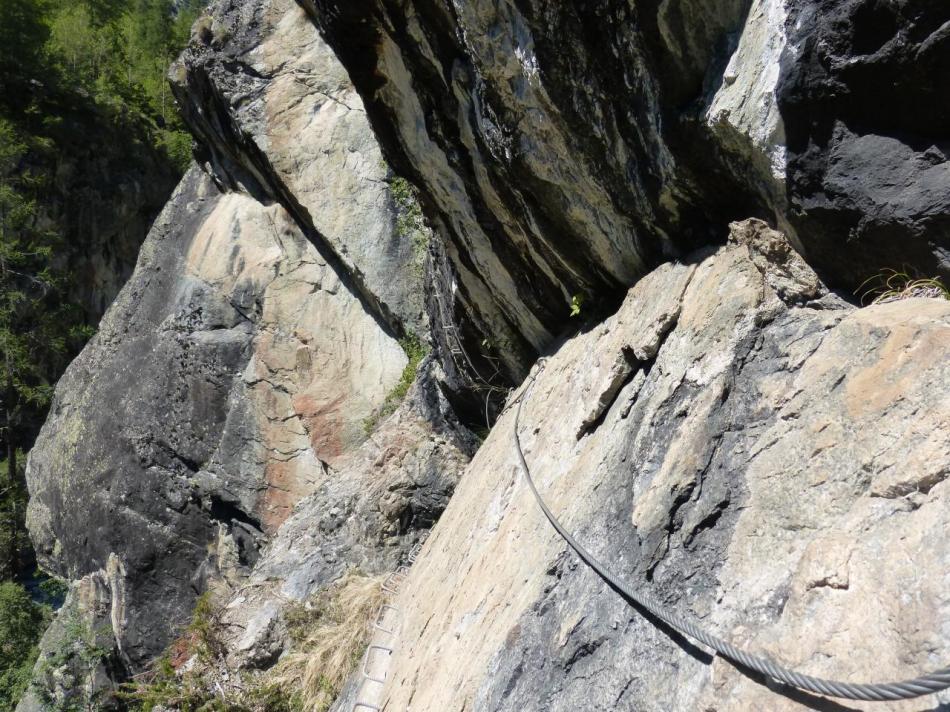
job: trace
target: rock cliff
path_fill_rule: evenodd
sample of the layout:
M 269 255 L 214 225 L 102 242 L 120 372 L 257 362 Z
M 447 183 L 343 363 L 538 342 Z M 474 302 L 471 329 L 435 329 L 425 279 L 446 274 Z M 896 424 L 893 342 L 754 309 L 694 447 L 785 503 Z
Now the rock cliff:
M 950 552 L 942 535 L 948 525 L 948 461 L 950 302 L 920 299 L 856 309 L 827 293 L 773 230 L 749 223 L 733 225 L 734 244 L 660 268 L 636 283 L 616 315 L 557 349 L 519 392 L 525 399 L 519 434 L 543 498 L 571 531 L 619 576 L 717 634 L 811 674 L 853 681 L 901 679 L 944 666 L 948 637 Z M 477 454 L 394 603 L 404 614 L 381 699 L 389 710 L 604 710 L 850 709 L 770 687 L 643 617 L 586 567 L 549 526 L 519 472 L 512 441 L 514 409 L 507 410 Z M 919 703 L 888 709 L 921 709 Z
M 504 361 L 515 378 L 560 329 L 573 293 L 614 306 L 628 284 L 658 263 L 708 241 L 724 241 L 727 220 L 754 215 L 776 221 L 831 286 L 852 290 L 878 270 L 903 264 L 947 276 L 948 165 L 946 147 L 950 99 L 935 83 L 950 61 L 949 8 L 927 0 L 824 2 L 820 0 L 650 0 L 633 4 L 617 0 L 553 3 L 515 0 L 475 3 L 302 0 L 359 88 L 388 160 L 422 186 L 429 214 L 446 237 L 458 274 L 460 304 L 476 316 L 465 330 L 473 344 L 487 337 L 504 342 Z
M 940 535 L 948 523 L 950 301 L 923 297 L 859 308 L 852 290 L 884 267 L 948 276 L 947 100 L 935 81 L 950 60 L 950 10 L 924 1 L 702 0 L 592 3 L 284 0 L 216 1 L 199 20 L 169 80 L 197 141 L 196 161 L 150 232 L 134 273 L 107 313 L 98 334 L 65 374 L 28 466 L 31 534 L 44 567 L 73 582 L 66 606 L 44 640 L 37 685 L 20 709 L 42 709 L 43 698 L 121 708 L 114 686 L 146 667 L 182 634 L 200 593 L 214 593 L 223 643 L 215 683 L 272 668 L 294 648 L 293 616 L 344 575 L 393 572 L 435 526 L 395 601 L 396 644 L 380 686 L 353 675 L 335 709 L 363 700 L 397 710 L 473 710 L 825 708 L 824 702 L 767 686 L 645 619 L 583 566 L 548 526 L 515 467 L 513 398 L 524 397 L 521 440 L 543 495 L 569 528 L 620 574 L 713 631 L 814 674 L 846 678 L 899 677 L 940 666 L 950 638 L 950 551 Z

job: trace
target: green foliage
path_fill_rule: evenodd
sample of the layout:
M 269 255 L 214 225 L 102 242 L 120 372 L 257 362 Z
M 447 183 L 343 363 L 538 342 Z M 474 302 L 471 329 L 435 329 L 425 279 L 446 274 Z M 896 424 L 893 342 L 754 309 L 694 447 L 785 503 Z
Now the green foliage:
M 166 654 L 155 663 L 149 673 L 123 686 L 116 696 L 131 709 L 141 712 L 152 712 L 154 708 L 173 709 L 179 712 L 303 712 L 299 695 L 289 692 L 280 686 L 252 674 L 231 673 L 227 678 L 218 679 L 217 666 L 223 661 L 226 651 L 221 635 L 220 611 L 209 594 L 203 594 L 196 602 L 192 620 L 185 630 L 182 639 L 172 648 L 178 648 L 176 657 L 194 656 L 197 662 L 187 668 L 176 669 L 170 654 Z
M 148 126 L 155 146 L 164 151 L 171 161 L 183 172 L 190 160 L 190 139 L 176 111 L 166 78 L 168 67 L 188 39 L 191 24 L 198 15 L 200 4 L 197 0 L 181 3 L 176 15 L 170 0 L 87 0 L 80 2 L 57 0 L 49 20 L 49 39 L 45 48 L 48 65 L 58 74 L 60 84 L 73 90 L 80 90 L 93 97 L 97 105 Z
M 86 336 L 83 330 L 64 326 L 75 322 L 69 306 L 63 302 L 61 291 L 65 278 L 53 265 L 54 252 L 61 247 L 61 238 L 54 233 L 37 228 L 37 203 L 32 194 L 42 185 L 42 180 L 29 172 L 16 170 L 27 151 L 27 144 L 8 121 L 0 119 L 0 355 L 0 380 L 6 387 L 7 427 L 18 418 L 17 407 L 22 404 L 45 405 L 51 396 L 52 385 L 45 376 L 48 372 L 64 365 L 71 340 L 82 339 Z
M 584 301 L 584 298 L 582 294 L 576 294 L 572 296 L 570 307 L 570 317 L 574 317 L 580 315 Z
M 38 642 L 49 620 L 49 610 L 32 602 L 28 593 L 22 586 L 9 581 L 0 583 L 0 709 L 12 710 L 30 682 L 32 670 L 38 654 Z
M 68 610 L 61 613 L 60 623 L 62 627 L 62 634 L 59 647 L 45 661 L 44 667 L 54 671 L 75 662 L 84 670 L 89 670 L 94 668 L 108 657 L 109 651 L 97 643 L 97 636 L 91 625 L 87 622 L 74 610 Z
M 857 288 L 856 293 L 861 295 L 862 304 L 878 304 L 916 297 L 940 298 L 950 300 L 950 289 L 937 277 L 927 278 L 913 275 L 906 271 L 900 271 L 892 269 L 886 269 L 868 279 Z
M 396 208 L 396 233 L 400 238 L 411 241 L 414 260 L 417 272 L 421 273 L 427 252 L 430 238 L 430 232 L 425 222 L 414 188 L 404 179 L 398 176 L 389 181 L 390 189 Z
M 20 450 L 14 464 L 15 470 L 11 479 L 10 462 L 6 459 L 0 460 L 0 580 L 11 580 L 23 574 L 24 564 L 30 559 L 28 555 L 31 545 L 25 523 L 28 494 L 23 475 L 23 454 Z
M 173 3 L 169 0 L 0 0 L 0 581 L 21 578 L 35 567 L 24 523 L 27 500 L 23 463 L 52 395 L 53 385 L 70 359 L 91 334 L 80 311 L 65 298 L 73 275 L 66 273 L 67 237 L 52 229 L 46 207 L 55 190 L 52 182 L 64 155 L 83 155 L 84 129 L 105 124 L 120 154 L 145 155 L 156 164 L 176 165 L 182 172 L 190 159 L 190 140 L 178 116 L 164 75 L 169 63 L 188 39 L 188 28 L 201 7 L 201 0 Z M 0 584 L 0 709 L 12 709 L 24 687 L 35 658 L 35 644 L 47 621 L 46 608 L 38 606 L 19 588 L 8 582 Z M 107 652 L 96 644 L 96 635 L 71 618 L 61 621 L 66 635 L 61 649 L 42 665 L 49 673 L 58 666 L 73 669 L 96 667 Z M 49 600 L 60 600 L 62 590 L 43 592 Z M 59 587 L 50 580 L 45 587 Z
M 54 607 L 60 605 L 64 599 L 69 589 L 68 584 L 62 580 L 54 577 L 47 576 L 38 569 L 34 574 L 34 578 L 39 578 L 40 580 L 38 587 L 44 599 L 44 602 L 53 602 Z
M 381 421 L 393 413 L 405 397 L 414 381 L 420 363 L 429 352 L 429 347 L 416 336 L 410 333 L 398 341 L 409 359 L 404 368 L 399 381 L 388 395 L 379 409 L 362 421 L 364 430 L 368 436 Z
M 0 5 L 0 95 L 22 92 L 22 87 L 32 79 L 42 63 L 44 46 L 49 34 L 48 19 L 49 3 L 44 0 L 1 0 Z
M 219 619 L 219 610 L 214 604 L 210 593 L 206 592 L 200 596 L 196 601 L 191 622 L 185 631 L 192 640 L 194 650 L 200 660 L 204 662 L 210 662 L 223 656 L 226 652 L 219 635 L 220 624 Z
M 33 422 L 45 409 L 51 398 L 54 378 L 63 370 L 72 352 L 88 335 L 76 312 L 64 299 L 64 275 L 54 265 L 54 255 L 61 242 L 57 234 L 37 228 L 38 214 L 36 195 L 43 187 L 43 176 L 35 176 L 25 164 L 28 153 L 49 150 L 44 142 L 25 137 L 6 119 L 0 118 L 0 435 L 5 449 L 0 484 L 0 515 L 3 519 L 0 534 L 0 574 L 11 577 L 21 573 L 21 551 L 26 540 L 23 521 L 26 505 L 26 492 L 22 469 L 22 450 L 29 449 Z
M 124 142 L 132 155 L 166 156 L 166 164 L 183 170 L 190 160 L 191 141 L 176 112 L 165 77 L 168 64 L 187 40 L 188 28 L 200 9 L 200 0 L 179 1 L 176 15 L 169 0 L 0 0 L 0 457 L 5 465 L 0 477 L 0 580 L 33 570 L 22 522 L 27 500 L 21 464 L 52 397 L 54 382 L 93 330 L 84 324 L 84 315 L 65 298 L 73 276 L 65 271 L 66 238 L 50 228 L 45 203 L 49 201 L 60 155 L 78 152 L 73 145 L 84 128 L 98 122 L 108 124 L 121 149 Z
M 102 708 L 102 703 L 111 696 L 110 692 L 82 683 L 94 677 L 96 670 L 109 660 L 110 650 L 100 645 L 99 640 L 112 640 L 111 629 L 94 630 L 91 624 L 74 608 L 61 609 L 52 631 L 55 648 L 47 652 L 36 667 L 32 682 L 32 691 L 49 712 L 80 712 Z

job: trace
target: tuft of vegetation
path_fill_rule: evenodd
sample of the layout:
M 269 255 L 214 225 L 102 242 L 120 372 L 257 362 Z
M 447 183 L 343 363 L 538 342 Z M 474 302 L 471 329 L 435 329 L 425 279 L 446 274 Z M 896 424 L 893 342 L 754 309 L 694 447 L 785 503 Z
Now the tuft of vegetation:
M 570 307 L 570 317 L 580 316 L 584 301 L 584 298 L 582 294 L 576 294 L 572 296 Z
M 380 579 L 353 572 L 345 576 L 304 603 L 290 608 L 284 614 L 285 624 L 294 643 L 294 649 L 283 658 L 270 676 L 271 681 L 279 687 L 301 686 L 300 699 L 304 712 L 325 712 L 338 697 L 348 676 L 357 668 L 369 643 L 371 635 L 370 623 L 384 601 Z
M 390 190 L 396 209 L 396 232 L 399 237 L 405 240 L 411 241 L 413 252 L 413 260 L 416 271 L 421 276 L 431 237 L 431 233 L 425 221 L 415 190 L 408 181 L 403 178 L 396 176 L 389 182 Z
M 198 597 L 191 621 L 180 638 L 165 655 L 156 661 L 147 673 L 124 685 L 117 696 L 128 708 L 137 712 L 152 712 L 156 709 L 175 710 L 179 712 L 303 712 L 300 695 L 257 674 L 221 673 L 227 668 L 225 660 L 227 649 L 222 633 L 221 611 L 208 593 Z
M 950 290 L 938 277 L 924 278 L 912 275 L 905 271 L 887 269 L 871 277 L 859 286 L 855 293 L 860 295 L 862 305 L 880 304 L 917 297 L 950 299 Z
M 126 684 L 117 696 L 131 711 L 142 712 L 164 709 L 180 712 L 326 712 L 339 695 L 347 678 L 360 662 L 370 639 L 370 622 L 384 600 L 379 579 L 353 571 L 304 602 L 288 607 L 283 614 L 291 642 L 291 650 L 270 670 L 258 672 L 228 670 L 221 612 L 208 594 L 198 598 L 191 624 L 185 628 L 181 637 L 147 673 Z
M 108 624 L 95 628 L 74 608 L 70 606 L 61 610 L 55 623 L 60 629 L 53 628 L 57 647 L 41 659 L 32 679 L 33 691 L 46 709 L 56 712 L 82 712 L 86 710 L 99 709 L 111 699 L 112 690 L 82 682 L 95 680 L 97 670 L 110 663 L 112 634 Z
M 404 368 L 399 381 L 388 395 L 380 407 L 363 421 L 364 430 L 367 435 L 373 432 L 379 423 L 394 412 L 405 397 L 415 379 L 416 373 L 421 362 L 429 352 L 429 347 L 416 336 L 410 333 L 398 341 L 409 359 Z

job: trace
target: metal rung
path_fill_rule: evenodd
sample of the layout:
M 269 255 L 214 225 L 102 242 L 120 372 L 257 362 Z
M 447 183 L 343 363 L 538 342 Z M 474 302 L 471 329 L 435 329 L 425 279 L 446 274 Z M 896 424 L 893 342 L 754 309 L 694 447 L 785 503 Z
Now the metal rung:
M 378 678 L 373 677 L 367 670 L 370 659 L 371 651 L 375 649 L 385 651 L 388 655 L 392 655 L 393 651 L 392 649 L 381 645 L 373 644 L 368 647 L 364 660 L 362 673 L 365 678 L 371 681 L 381 684 L 385 684 L 386 680 L 386 677 Z
M 368 703 L 360 702 L 356 702 L 353 706 L 351 712 L 355 712 L 358 708 L 362 708 L 372 710 L 375 712 L 380 712 L 382 708 L 378 706 Z
M 399 576 L 395 571 L 386 578 L 381 587 L 383 591 L 393 594 L 398 593 L 399 586 L 400 586 L 405 576 Z
M 387 629 L 382 626 L 382 620 L 384 617 L 384 612 L 387 610 L 391 610 L 398 613 L 399 609 L 397 607 L 387 604 L 383 604 L 379 610 L 373 627 L 389 635 L 395 635 L 395 626 L 392 631 Z

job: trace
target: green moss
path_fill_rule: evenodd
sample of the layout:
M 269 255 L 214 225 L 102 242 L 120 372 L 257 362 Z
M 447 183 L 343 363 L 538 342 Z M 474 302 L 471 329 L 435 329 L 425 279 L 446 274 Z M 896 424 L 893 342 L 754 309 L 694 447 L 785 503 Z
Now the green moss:
M 429 351 L 429 347 L 413 334 L 408 334 L 398 341 L 409 359 L 404 368 L 400 379 L 378 409 L 363 421 L 364 430 L 368 436 L 377 426 L 380 422 L 394 412 L 405 397 L 415 379 L 416 373 L 421 362 Z

